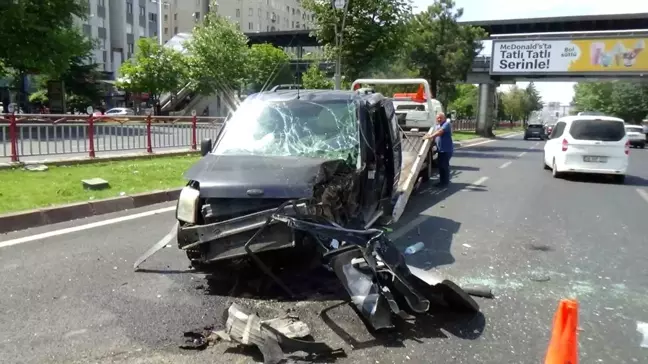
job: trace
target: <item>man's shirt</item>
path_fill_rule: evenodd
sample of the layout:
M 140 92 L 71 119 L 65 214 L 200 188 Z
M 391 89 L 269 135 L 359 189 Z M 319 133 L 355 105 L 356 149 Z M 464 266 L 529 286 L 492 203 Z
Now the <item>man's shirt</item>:
M 444 130 L 443 134 L 441 136 L 437 136 L 435 141 L 437 145 L 438 151 L 439 152 L 449 153 L 453 153 L 453 149 L 452 132 L 451 123 L 447 120 L 436 129 L 440 128 Z

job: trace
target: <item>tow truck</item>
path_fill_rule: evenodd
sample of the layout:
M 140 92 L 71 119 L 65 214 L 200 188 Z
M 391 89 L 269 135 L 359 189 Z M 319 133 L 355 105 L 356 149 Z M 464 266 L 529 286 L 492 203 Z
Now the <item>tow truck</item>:
M 417 93 L 395 93 L 392 98 L 398 119 L 399 125 L 403 130 L 420 130 L 425 131 L 434 125 L 434 120 L 437 114 L 444 111 L 442 105 L 438 100 L 426 95 L 423 85 L 420 85 Z
M 201 270 L 220 268 L 237 269 L 228 262 L 249 258 L 291 295 L 295 294 L 275 276 L 263 259 L 269 252 L 314 247 L 325 263 L 334 271 L 352 297 L 373 297 L 370 304 L 355 302 L 374 328 L 390 326 L 389 312 L 400 314 L 399 303 L 411 312 L 426 313 L 433 301 L 442 305 L 477 310 L 477 303 L 452 282 L 431 277 L 429 273 L 405 264 L 403 255 L 389 240 L 384 230 L 373 228 L 399 222 L 417 181 L 431 178 L 434 161 L 433 141 L 421 138 L 425 133 L 404 131 L 400 128 L 393 100 L 380 94 L 360 90 L 360 85 L 399 84 L 421 85 L 432 110 L 429 83 L 423 79 L 358 79 L 349 91 L 292 89 L 262 92 L 248 97 L 225 123 L 215 142 L 204 140 L 201 144 L 202 158 L 185 173 L 189 182 L 180 193 L 176 212 L 177 222 L 170 233 L 147 251 L 135 264 L 135 269 L 154 253 L 177 237 L 177 246 L 185 252 L 195 268 Z M 418 111 L 429 121 L 435 118 L 431 111 Z

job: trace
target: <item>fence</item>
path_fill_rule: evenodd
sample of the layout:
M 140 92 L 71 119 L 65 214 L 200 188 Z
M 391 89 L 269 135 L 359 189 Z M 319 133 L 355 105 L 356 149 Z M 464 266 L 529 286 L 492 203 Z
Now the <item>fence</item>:
M 0 158 L 9 157 L 12 162 L 18 162 L 21 157 L 38 156 L 47 156 L 67 154 L 83 154 L 93 158 L 99 153 L 110 153 L 141 150 L 151 153 L 158 150 L 188 148 L 196 150 L 200 139 L 207 138 L 215 139 L 221 127 L 224 118 L 191 116 L 186 117 L 150 116 L 127 116 L 123 117 L 105 116 L 54 115 L 0 114 Z
M 155 151 L 185 148 L 197 149 L 198 141 L 205 138 L 215 139 L 223 123 L 223 118 L 203 117 L 194 116 L 184 117 L 156 116 L 90 116 L 39 114 L 30 115 L 0 114 L 0 158 L 9 158 L 13 162 L 18 162 L 22 157 L 64 155 L 86 155 L 92 158 L 99 153 L 114 153 L 141 150 L 151 153 Z M 475 120 L 456 120 L 452 122 L 454 130 L 475 130 Z M 516 127 L 518 123 L 498 123 L 497 128 Z

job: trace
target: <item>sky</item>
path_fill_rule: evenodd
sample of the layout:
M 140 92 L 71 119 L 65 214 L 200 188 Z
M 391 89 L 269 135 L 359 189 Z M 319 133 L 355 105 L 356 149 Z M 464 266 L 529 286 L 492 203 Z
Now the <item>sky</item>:
M 525 0 L 455 0 L 457 8 L 464 8 L 464 13 L 461 20 L 465 21 L 534 18 L 566 16 L 616 14 L 633 13 L 648 13 L 648 1 L 644 0 L 541 0 L 537 1 Z M 541 95 L 544 102 L 556 101 L 567 105 L 572 100 L 574 83 L 568 82 L 535 82 L 536 86 Z M 412 0 L 416 12 L 423 10 L 434 2 L 433 0 Z M 485 42 L 485 50 L 481 53 L 490 54 L 490 42 Z M 518 87 L 526 87 L 529 83 L 519 82 Z M 505 90 L 511 86 L 503 86 L 500 88 Z

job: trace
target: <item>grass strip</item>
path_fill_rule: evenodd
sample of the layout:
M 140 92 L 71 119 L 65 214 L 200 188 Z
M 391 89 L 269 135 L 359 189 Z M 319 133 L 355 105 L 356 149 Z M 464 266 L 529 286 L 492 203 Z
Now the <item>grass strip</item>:
M 2 184 L 0 191 L 0 214 L 86 201 L 115 197 L 150 191 L 182 187 L 186 182 L 183 177 L 183 173 L 201 157 L 197 155 L 191 154 L 184 156 L 160 157 L 146 159 L 104 162 L 64 166 L 49 166 L 47 171 L 28 171 L 20 168 L 0 170 L 0 180 Z M 81 179 L 101 178 L 109 182 L 110 188 L 96 191 L 84 190 Z

